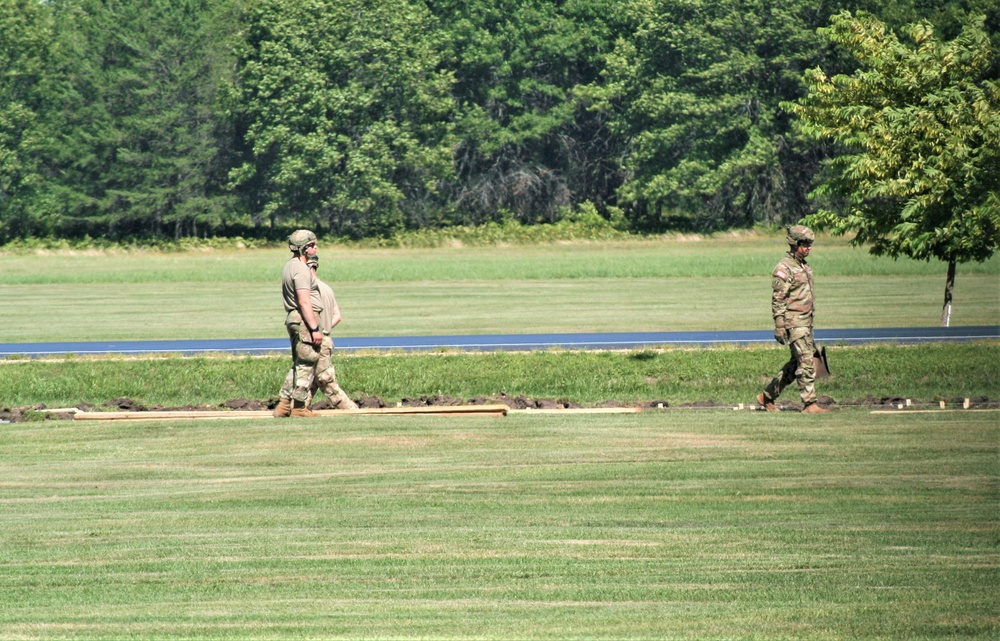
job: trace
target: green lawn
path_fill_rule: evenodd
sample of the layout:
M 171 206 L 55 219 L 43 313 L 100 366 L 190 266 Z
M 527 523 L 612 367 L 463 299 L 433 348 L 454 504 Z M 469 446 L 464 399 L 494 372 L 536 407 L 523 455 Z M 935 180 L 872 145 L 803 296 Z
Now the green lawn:
M 322 419 L 111 424 L 74 422 L 20 423 L 0 428 L 0 639 L 330 638 L 415 639 L 996 639 L 998 625 L 998 497 L 1000 425 L 994 412 L 876 415 L 857 410 L 817 417 L 724 411 L 655 412 L 608 416 L 509 416 L 505 418 L 332 417 Z
M 784 251 L 782 239 L 723 236 L 718 238 L 502 247 L 435 248 L 426 250 L 321 248 L 321 276 L 333 285 L 346 318 L 337 331 L 340 336 L 364 336 L 579 332 L 733 330 L 770 328 L 770 271 Z M 281 249 L 171 253 L 86 254 L 66 252 L 0 256 L 0 284 L 6 304 L 0 307 L 0 343 L 103 340 L 253 338 L 276 338 L 284 335 L 278 289 L 281 268 L 289 254 Z M 943 264 L 873 258 L 863 250 L 850 248 L 844 239 L 821 238 L 811 259 L 817 277 L 817 326 L 830 328 L 935 326 L 939 323 L 946 268 Z M 1000 261 L 959 265 L 952 325 L 1000 325 Z
M 831 347 L 832 377 L 817 386 L 843 405 L 828 415 L 671 409 L 631 415 L 511 415 L 505 418 L 339 417 L 124 424 L 48 420 L 0 425 L 0 639 L 796 639 L 995 639 L 1000 631 L 1000 417 L 996 411 L 876 414 L 845 402 L 892 395 L 930 402 L 973 396 L 1000 397 L 1000 344 Z M 765 329 L 770 326 L 768 273 L 782 253 L 781 239 L 725 237 L 641 242 L 421 250 L 324 249 L 321 274 L 335 285 L 346 319 L 338 335 Z M 284 251 L 0 255 L 0 342 L 267 337 L 284 335 L 276 292 Z M 787 349 L 778 346 L 703 350 L 337 356 L 340 381 L 353 397 L 521 395 L 594 404 L 603 400 L 748 403 L 787 358 Z M 218 404 L 234 398 L 266 399 L 277 392 L 289 360 L 277 356 L 258 358 L 4 360 L 0 364 L 0 406 L 98 404 L 122 396 L 150 405 Z M 821 239 L 815 252 L 820 327 L 936 326 L 945 282 L 943 265 L 874 259 L 838 239 Z M 1000 324 L 1000 263 L 995 260 L 959 267 L 953 325 Z
M 563 400 L 590 406 L 606 402 L 665 401 L 674 406 L 708 400 L 733 405 L 751 402 L 788 358 L 788 349 L 777 345 L 769 347 L 617 352 L 581 351 L 546 351 L 529 353 L 342 355 L 335 359 L 340 384 L 354 399 L 375 395 L 391 403 L 423 396 L 445 395 L 463 400 L 502 393 L 534 399 Z M 205 404 L 217 407 L 229 400 L 245 398 L 263 401 L 275 397 L 290 363 L 288 356 L 169 359 L 56 359 L 0 361 L 0 409 L 41 404 L 54 409 L 88 403 L 99 406 L 123 396 L 143 405 L 176 407 Z M 859 404 L 869 397 L 900 397 L 930 403 L 983 397 L 1000 402 L 1000 343 L 987 342 L 906 346 L 830 347 L 828 351 L 833 377 L 817 382 L 817 391 L 836 400 L 839 405 Z M 799 402 L 794 385 L 782 395 L 781 402 Z

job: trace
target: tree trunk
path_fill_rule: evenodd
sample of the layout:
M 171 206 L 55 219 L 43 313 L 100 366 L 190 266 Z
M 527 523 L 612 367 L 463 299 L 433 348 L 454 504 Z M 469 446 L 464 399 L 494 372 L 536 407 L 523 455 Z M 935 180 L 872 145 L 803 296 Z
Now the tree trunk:
M 956 261 L 952 258 L 949 262 L 944 299 L 944 304 L 941 319 L 941 327 L 949 327 L 952 308 L 952 301 L 954 285 L 956 273 Z

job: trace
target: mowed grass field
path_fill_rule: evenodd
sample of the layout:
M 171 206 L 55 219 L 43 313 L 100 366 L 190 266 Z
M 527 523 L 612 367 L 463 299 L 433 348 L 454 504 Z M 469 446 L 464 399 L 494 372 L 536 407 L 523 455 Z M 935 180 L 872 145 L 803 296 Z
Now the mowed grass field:
M 510 415 L 504 418 L 352 417 L 123 423 L 46 421 L 0 424 L 0 639 L 996 639 L 1000 630 L 1000 414 L 994 411 L 874 414 L 857 405 L 822 416 L 676 408 L 629 415 Z M 783 251 L 780 238 L 723 238 L 534 247 L 322 251 L 321 275 L 334 285 L 346 318 L 339 335 L 762 329 L 770 327 L 769 272 Z M 283 335 L 276 283 L 287 252 L 269 251 L 0 256 L 0 318 L 0 342 L 267 337 Z M 601 399 L 746 402 L 786 359 L 786 348 L 775 347 L 601 353 L 362 355 L 339 358 L 338 371 L 347 392 L 385 395 L 521 393 L 593 403 Z M 149 404 L 210 403 L 274 395 L 288 363 L 277 357 L 147 360 L 82 359 L 0 362 L 0 406 L 44 402 L 50 407 L 127 396 Z M 838 239 L 821 239 L 814 254 L 822 327 L 894 327 L 937 325 L 943 293 L 943 265 L 873 259 Z M 897 394 L 929 401 L 969 395 L 1000 397 L 999 345 L 989 343 L 834 349 L 834 377 L 818 387 L 838 399 Z M 953 325 L 986 325 L 1000 322 L 1000 274 L 995 261 L 959 267 Z
M 341 336 L 368 336 L 575 332 L 678 331 L 766 329 L 771 326 L 769 274 L 786 249 L 780 237 L 724 236 L 710 239 L 680 237 L 646 241 L 529 246 L 367 250 L 320 246 L 320 276 L 334 287 L 345 318 L 336 333 Z M 5 304 L 0 307 L 0 343 L 166 339 L 272 338 L 285 336 L 278 284 L 288 251 L 277 249 L 170 253 L 134 251 L 129 253 L 0 255 L 0 285 Z M 829 328 L 933 326 L 939 324 L 945 284 L 945 264 L 873 258 L 863 249 L 850 248 L 845 239 L 820 237 L 810 260 L 817 278 L 817 326 Z M 1000 324 L 1000 259 L 958 266 L 952 325 Z
M 855 411 L 817 417 L 741 412 L 691 411 L 602 416 L 509 416 L 505 418 L 335 417 L 288 420 L 132 423 L 17 423 L 0 428 L 0 639 L 306 639 L 996 639 L 998 631 L 998 423 L 994 412 L 878 415 Z

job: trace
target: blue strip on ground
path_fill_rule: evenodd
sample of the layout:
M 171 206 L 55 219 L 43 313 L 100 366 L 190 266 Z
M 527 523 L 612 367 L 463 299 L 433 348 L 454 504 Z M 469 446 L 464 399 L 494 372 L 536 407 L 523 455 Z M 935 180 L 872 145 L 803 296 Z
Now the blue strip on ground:
M 480 351 L 566 349 L 636 349 L 663 346 L 693 346 L 773 344 L 772 331 L 716 331 L 712 332 L 660 332 L 496 335 L 394 337 L 334 337 L 338 351 L 391 351 L 476 350 Z M 206 353 L 263 354 L 288 351 L 288 338 L 268 339 L 124 341 L 120 342 L 64 342 L 0 344 L 0 357 L 105 354 L 191 354 Z M 817 329 L 815 335 L 816 340 L 826 345 L 851 345 L 886 342 L 905 344 L 941 341 L 962 341 L 1000 339 L 1000 326 L 943 327 L 854 329 Z

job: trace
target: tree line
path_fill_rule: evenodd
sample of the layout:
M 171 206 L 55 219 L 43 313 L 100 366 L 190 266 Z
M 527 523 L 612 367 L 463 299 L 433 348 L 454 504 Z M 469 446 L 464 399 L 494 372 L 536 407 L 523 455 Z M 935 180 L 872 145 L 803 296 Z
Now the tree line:
M 513 220 L 526 224 L 556 221 L 583 205 L 640 232 L 679 228 L 704 230 L 790 222 L 831 211 L 851 211 L 906 195 L 859 191 L 836 166 L 850 161 L 859 141 L 820 123 L 823 105 L 808 97 L 823 86 L 813 73 L 850 75 L 869 62 L 852 49 L 851 27 L 831 28 L 830 24 L 874 20 L 892 34 L 908 34 L 919 24 L 937 43 L 965 37 L 987 55 L 970 68 L 972 88 L 1000 78 L 1000 9 L 988 0 L 200 0 L 0 0 L 0 244 L 23 238 L 175 239 L 211 236 L 278 238 L 299 225 L 351 238 L 390 235 L 399 230 Z M 986 90 L 985 109 L 996 109 L 996 96 Z M 854 104 L 826 105 L 841 115 Z M 973 133 L 972 147 L 990 138 Z M 988 191 L 995 174 L 977 187 Z

